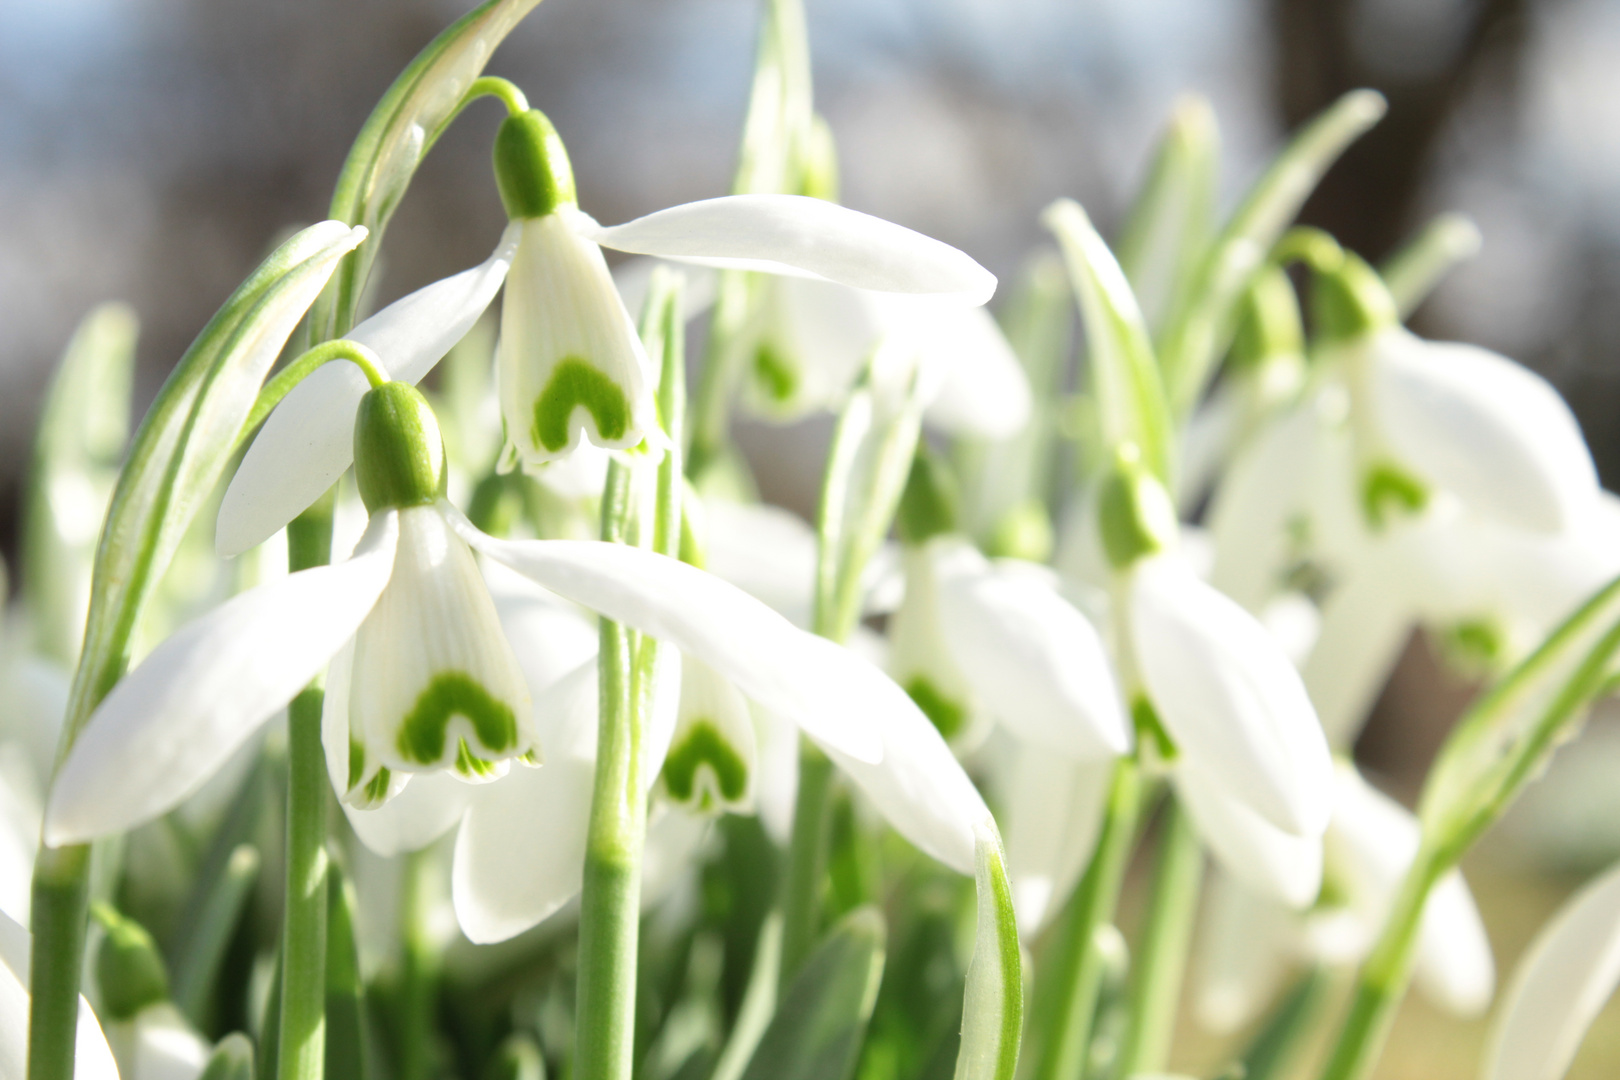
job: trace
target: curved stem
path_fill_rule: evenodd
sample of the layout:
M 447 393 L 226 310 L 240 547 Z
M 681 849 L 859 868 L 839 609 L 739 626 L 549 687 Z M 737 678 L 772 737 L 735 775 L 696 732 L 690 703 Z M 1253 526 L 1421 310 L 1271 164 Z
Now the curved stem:
M 513 83 L 506 79 L 494 76 L 483 76 L 473 81 L 456 112 L 482 97 L 491 96 L 500 99 L 507 109 L 509 115 L 518 115 L 529 111 L 529 104 L 523 91 Z
M 320 344 L 308 350 L 268 381 L 261 390 L 247 419 L 242 426 L 240 440 L 245 441 L 292 390 L 315 370 L 332 360 L 346 360 L 355 364 L 366 377 L 369 385 L 374 389 L 389 381 L 381 360 L 374 351 L 359 343 L 346 339 L 338 339 Z
M 1030 1014 L 1034 1080 L 1079 1080 L 1084 1076 L 1103 968 L 1095 940 L 1098 929 L 1112 921 L 1136 829 L 1141 799 L 1139 767 L 1134 758 L 1124 757 L 1115 765 L 1103 829 L 1087 871 L 1068 904 L 1054 941 L 1038 974 Z
M 1121 1076 L 1162 1071 L 1168 1059 L 1180 990 L 1196 913 L 1203 868 L 1203 849 L 1188 814 L 1173 794 L 1166 800 L 1159 850 L 1144 924 L 1131 968 L 1130 1019 L 1116 1072 Z

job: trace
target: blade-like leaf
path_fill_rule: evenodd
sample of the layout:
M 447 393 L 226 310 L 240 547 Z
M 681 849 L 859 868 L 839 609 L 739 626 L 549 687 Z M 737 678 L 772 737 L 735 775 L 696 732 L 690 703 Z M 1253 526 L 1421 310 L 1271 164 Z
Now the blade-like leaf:
M 866 907 L 850 913 L 828 935 L 786 989 L 780 1005 L 743 1074 L 743 1080 L 846 1080 L 852 1073 L 876 997 L 884 965 L 886 932 L 882 917 L 875 908 Z
M 1431 220 L 1421 233 L 1379 267 L 1379 273 L 1396 303 L 1399 316 L 1403 321 L 1415 311 L 1444 276 L 1459 263 L 1472 257 L 1479 251 L 1482 241 L 1478 227 L 1465 214 L 1443 213 Z
M 1134 442 L 1147 466 L 1171 489 L 1171 428 L 1169 412 L 1152 346 L 1139 306 L 1122 269 L 1078 203 L 1065 199 L 1054 203 L 1042 217 L 1063 248 L 1083 318 L 1087 347 L 1087 363 L 1093 394 L 1099 406 L 1104 441 L 1110 451 Z
M 462 106 L 466 94 L 506 35 L 538 4 L 539 0 L 489 0 L 441 32 L 401 73 L 376 106 L 354 142 L 338 180 L 330 208 L 330 217 L 369 228 L 373 240 L 347 257 L 311 313 L 312 344 L 344 335 L 355 321 L 362 294 L 385 229 L 422 159 Z
M 59 753 L 60 761 L 95 707 L 124 673 L 130 658 L 130 640 L 138 616 L 195 513 L 223 471 L 267 371 L 308 306 L 332 272 L 338 258 L 362 240 L 366 232 L 330 220 L 303 230 L 276 250 L 231 296 L 181 359 L 140 426 L 114 493 L 96 556 L 84 645 L 73 685 Z
M 111 491 L 113 474 L 128 438 L 130 395 L 138 323 L 132 308 L 116 302 L 96 307 L 81 323 L 67 349 L 41 415 L 28 496 L 24 555 L 25 591 L 39 651 L 66 666 L 74 662 L 83 636 L 93 544 Z
M 1259 178 L 1211 246 L 1183 302 L 1168 321 L 1161 353 L 1166 385 L 1175 416 L 1186 417 L 1197 402 L 1233 332 L 1237 302 L 1270 249 L 1341 152 L 1382 117 L 1387 107 L 1382 96 L 1370 89 L 1349 92 L 1302 130 Z
M 1016 1070 L 1023 1022 L 1023 993 L 1021 953 L 1004 853 L 992 821 L 979 830 L 976 847 L 977 922 L 975 948 L 966 979 L 961 1045 L 954 1075 L 956 1080 L 1012 1080 Z
M 368 1072 L 363 1043 L 363 996 L 355 929 L 356 900 L 354 889 L 335 860 L 330 866 L 328 881 L 328 923 L 327 927 L 325 1064 L 327 1076 L 349 1080 L 364 1080 Z
M 1207 245 L 1213 216 L 1219 142 L 1214 112 L 1206 98 L 1192 96 L 1178 101 L 1156 152 L 1149 176 L 1133 205 L 1117 243 L 1118 258 L 1143 309 L 1146 322 L 1156 335 L 1162 332 L 1168 315 L 1180 304 Z

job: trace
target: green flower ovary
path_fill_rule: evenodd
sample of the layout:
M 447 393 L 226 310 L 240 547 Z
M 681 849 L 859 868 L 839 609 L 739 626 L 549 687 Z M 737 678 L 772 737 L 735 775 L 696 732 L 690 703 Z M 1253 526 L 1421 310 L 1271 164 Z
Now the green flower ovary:
M 965 707 L 942 693 L 926 676 L 918 675 L 908 680 L 904 686 L 907 693 L 944 738 L 948 741 L 961 732 L 966 725 L 967 711 Z
M 667 754 L 663 770 L 664 785 L 672 798 L 684 803 L 691 802 L 696 794 L 698 769 L 706 765 L 712 773 L 721 797 L 728 803 L 738 803 L 747 791 L 748 766 L 742 757 L 711 721 L 700 719 L 691 724 L 681 740 Z
M 471 725 L 478 743 L 489 753 L 500 754 L 515 751 L 518 741 L 516 718 L 512 708 L 490 694 L 488 690 L 466 673 L 455 671 L 438 673 L 421 693 L 399 729 L 396 745 L 405 760 L 424 765 L 443 763 L 449 724 L 454 717 L 463 716 Z M 463 740 L 457 751 L 457 765 L 461 765 L 461 757 L 471 752 Z
M 800 379 L 798 370 L 785 354 L 772 342 L 761 342 L 755 351 L 753 365 L 755 377 L 770 399 L 778 404 L 792 401 L 799 389 Z
M 535 403 L 533 437 L 535 442 L 554 453 L 563 450 L 570 441 L 570 420 L 576 407 L 584 407 L 592 416 L 599 436 L 606 441 L 617 441 L 624 437 L 630 425 L 631 413 L 629 402 L 622 388 L 600 369 L 577 357 L 568 356 L 557 364 L 547 385 Z

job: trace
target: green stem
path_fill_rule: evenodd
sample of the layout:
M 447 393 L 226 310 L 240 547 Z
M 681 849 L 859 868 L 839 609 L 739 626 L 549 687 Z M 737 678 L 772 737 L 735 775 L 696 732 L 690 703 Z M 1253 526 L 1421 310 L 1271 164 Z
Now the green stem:
M 1203 867 L 1202 846 L 1188 814 L 1173 795 L 1166 801 L 1159 851 L 1144 924 L 1131 969 L 1130 1020 L 1116 1073 L 1121 1076 L 1164 1071 L 1168 1057 L 1184 970 L 1196 914 Z
M 826 866 L 829 843 L 829 796 L 832 783 L 832 762 L 808 740 L 801 739 L 798 784 L 787 868 L 781 884 L 782 940 L 778 984 L 784 990 L 812 951 L 820 931 L 821 884 Z
M 428 902 L 429 881 L 438 864 L 430 848 L 406 854 L 402 874 L 401 919 L 403 926 L 402 1021 L 399 1040 L 399 1080 L 428 1080 L 432 1073 L 430 1038 L 434 1023 L 435 1001 L 439 964 L 428 922 Z
M 324 1074 L 327 931 L 328 910 L 326 829 L 328 779 L 321 736 L 323 696 L 318 680 L 295 697 L 288 710 L 288 766 L 285 904 L 278 1068 L 279 1080 L 321 1080 Z M 335 488 L 288 525 L 289 569 L 294 572 L 330 562 Z
M 750 277 L 746 272 L 730 271 L 721 273 L 702 366 L 699 373 L 689 429 L 691 442 L 687 452 L 688 474 L 696 479 L 724 453 L 729 437 L 730 405 L 741 370 L 742 350 L 740 346 L 749 306 Z
M 32 947 L 31 951 L 28 1080 L 73 1080 L 80 971 L 84 957 L 91 849 L 88 843 L 58 848 L 41 847 L 33 873 L 31 909 Z
M 577 1080 L 628 1080 L 632 1071 L 641 861 L 645 831 L 643 735 L 632 692 L 633 634 L 619 624 L 602 619 L 599 661 L 600 714 L 594 786 L 581 897 L 575 1072 Z M 611 542 L 623 541 L 628 510 L 629 470 L 617 460 L 610 467 L 602 504 L 602 539 Z
M 1051 951 L 1038 975 L 1031 1012 L 1035 1080 L 1080 1080 L 1084 1076 L 1103 968 L 1095 940 L 1098 930 L 1112 921 L 1136 829 L 1141 799 L 1141 782 L 1136 759 L 1127 757 L 1119 759 L 1113 774 L 1103 828 L 1088 870 L 1067 906 Z
M 1383 1045 L 1410 978 L 1424 909 L 1431 889 L 1450 866 L 1435 852 L 1427 848 L 1420 851 L 1402 883 L 1380 937 L 1362 968 L 1347 1018 L 1322 1076 L 1323 1080 L 1361 1080 L 1369 1075 Z

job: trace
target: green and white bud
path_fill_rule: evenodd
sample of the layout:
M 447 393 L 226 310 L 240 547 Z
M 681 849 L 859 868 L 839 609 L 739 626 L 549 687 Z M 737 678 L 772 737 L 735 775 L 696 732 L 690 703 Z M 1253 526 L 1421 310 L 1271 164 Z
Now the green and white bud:
M 1118 450 L 1114 467 L 1102 481 L 1099 493 L 1098 520 L 1104 550 L 1114 570 L 1126 570 L 1141 559 L 1164 550 L 1174 543 L 1179 530 L 1175 506 L 1164 486 L 1144 465 L 1135 446 L 1125 443 Z
M 350 736 L 346 801 L 361 807 L 377 805 L 398 791 L 405 774 L 449 770 L 468 782 L 481 783 L 504 775 L 512 758 L 538 765 L 540 750 L 533 723 L 529 690 L 469 546 L 454 532 L 437 506 L 414 506 L 399 510 L 399 537 L 390 581 L 354 638 L 351 664 L 334 664 L 328 695 L 346 695 Z
M 683 654 L 680 697 L 676 726 L 661 772 L 661 787 L 669 799 L 702 812 L 747 811 L 753 806 L 753 780 L 757 762 L 756 739 L 748 703 L 731 682 L 700 661 Z
M 354 456 L 357 485 L 368 512 L 374 514 L 387 510 L 429 505 L 445 495 L 448 474 L 443 439 L 431 406 L 414 386 L 400 382 L 388 382 L 367 392 L 358 406 L 354 431 Z

